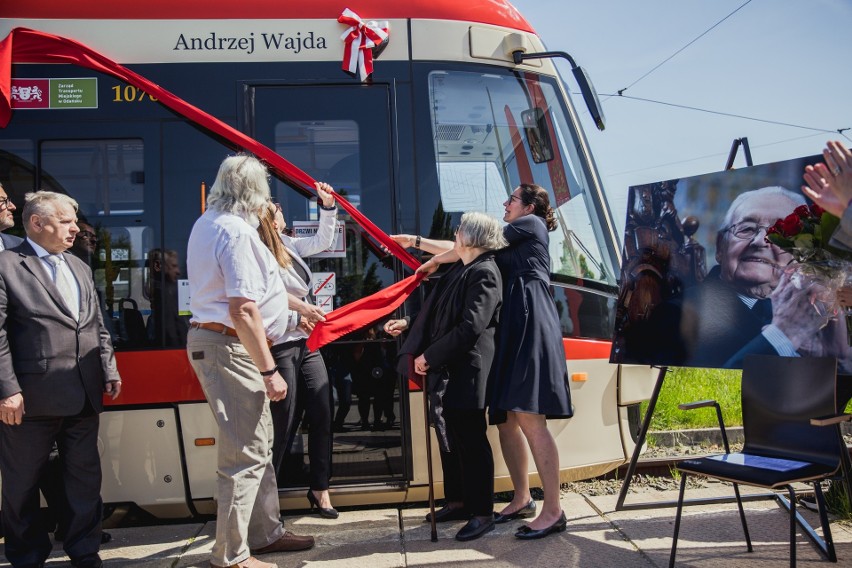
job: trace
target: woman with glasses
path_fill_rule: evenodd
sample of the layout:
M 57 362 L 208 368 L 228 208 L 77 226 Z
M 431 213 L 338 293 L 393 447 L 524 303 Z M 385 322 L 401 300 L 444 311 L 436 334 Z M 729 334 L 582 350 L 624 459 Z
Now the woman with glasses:
M 514 535 L 521 539 L 535 539 L 566 530 L 567 521 L 560 504 L 559 458 L 556 443 L 546 426 L 546 418 L 568 418 L 573 416 L 561 329 L 555 305 L 549 291 L 550 264 L 548 232 L 556 228 L 556 219 L 546 189 L 534 184 L 520 184 L 504 203 L 504 236 L 510 245 L 495 255 L 503 277 L 503 303 L 497 337 L 497 352 L 489 380 L 491 392 L 490 421 L 498 425 L 502 451 L 514 488 L 513 500 L 495 517 L 495 522 L 502 523 L 535 515 L 536 505 L 530 494 L 527 455 L 528 445 L 544 488 L 544 503 L 540 514 L 528 524 L 522 525 Z M 394 239 L 403 246 L 416 246 L 436 255 L 418 270 L 432 273 L 439 264 L 454 260 L 458 255 L 444 242 L 399 234 Z
M 319 182 L 316 186 L 319 202 L 319 225 L 317 233 L 311 237 L 297 238 L 283 234 L 287 226 L 280 205 L 276 203 L 270 203 L 258 229 L 261 239 L 272 251 L 281 267 L 280 271 L 290 299 L 290 307 L 298 321 L 282 342 L 272 346 L 271 352 L 288 386 L 288 396 L 283 400 L 271 403 L 274 430 L 273 465 L 281 478 L 282 464 L 295 439 L 300 418 L 303 414 L 309 430 L 308 451 L 310 466 L 310 488 L 306 495 L 312 509 L 316 507 L 323 518 L 338 518 L 338 511 L 332 507 L 328 490 L 331 473 L 332 441 L 332 395 L 326 366 L 319 351 L 308 351 L 306 341 L 315 323 L 324 319 L 322 310 L 306 301 L 310 294 L 312 273 L 303 259 L 328 249 L 333 243 L 336 235 L 337 210 L 332 186 Z

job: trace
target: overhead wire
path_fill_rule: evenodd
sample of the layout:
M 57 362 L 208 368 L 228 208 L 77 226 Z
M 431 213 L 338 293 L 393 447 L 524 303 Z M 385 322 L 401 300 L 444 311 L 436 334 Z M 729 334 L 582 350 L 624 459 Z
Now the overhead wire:
M 753 117 L 720 111 L 711 110 L 692 106 L 627 95 L 620 95 L 621 98 L 646 102 L 701 112 L 759 122 L 821 132 L 826 133 L 837 133 L 846 138 L 845 132 L 850 128 L 829 129 L 819 128 L 778 121 Z
M 677 165 L 723 156 L 727 156 L 730 152 L 720 152 L 702 156 L 681 160 L 630 170 L 608 174 L 608 177 L 615 177 L 660 168 Z M 761 148 L 820 136 L 823 132 L 818 132 L 813 134 L 771 142 L 763 144 L 759 144 L 751 146 L 753 149 Z
M 614 96 L 623 96 L 624 92 L 651 74 L 701 38 L 749 4 L 753 0 L 746 0 L 744 3 L 717 22 L 679 49 L 627 86 L 618 90 L 616 94 L 608 95 L 606 100 Z

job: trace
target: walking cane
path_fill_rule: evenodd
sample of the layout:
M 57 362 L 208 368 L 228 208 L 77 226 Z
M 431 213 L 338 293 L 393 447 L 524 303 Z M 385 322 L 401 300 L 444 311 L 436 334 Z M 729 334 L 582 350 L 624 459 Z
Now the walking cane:
M 435 510 L 434 488 L 431 447 L 431 428 L 429 422 L 428 382 L 427 377 L 423 375 L 422 383 L 423 387 L 423 396 L 424 418 L 426 446 L 428 481 L 428 496 L 430 512 L 431 532 L 431 542 L 438 542 L 437 532 Z

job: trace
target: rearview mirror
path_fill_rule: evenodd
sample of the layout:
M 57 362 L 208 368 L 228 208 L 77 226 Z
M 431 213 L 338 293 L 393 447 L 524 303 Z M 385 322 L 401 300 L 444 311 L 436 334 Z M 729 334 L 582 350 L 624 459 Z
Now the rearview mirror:
M 554 156 L 553 148 L 545 114 L 541 108 L 532 108 L 521 112 L 521 117 L 528 145 L 532 158 L 535 163 L 542 163 L 552 160 Z

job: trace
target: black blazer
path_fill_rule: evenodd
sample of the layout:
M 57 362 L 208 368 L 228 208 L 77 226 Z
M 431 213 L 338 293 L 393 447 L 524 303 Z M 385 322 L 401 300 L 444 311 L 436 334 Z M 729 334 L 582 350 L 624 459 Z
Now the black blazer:
M 97 412 L 102 411 L 105 382 L 119 379 L 109 334 L 104 325 L 90 270 L 83 261 L 67 253 L 63 255 L 79 285 L 81 305 L 78 321 L 63 302 L 56 286 L 30 244 L 24 241 L 20 246 L 0 253 L 0 399 L 21 391 L 27 418 L 46 416 L 69 416 L 78 414 L 83 408 L 86 398 Z
M 483 253 L 466 266 L 459 262 L 441 280 L 416 319 L 401 352 L 416 356 L 423 353 L 432 373 L 447 373 L 448 383 L 442 401 L 443 407 L 461 409 L 484 409 L 486 405 L 487 380 L 494 356 L 494 340 L 502 298 L 502 279 L 492 253 Z

